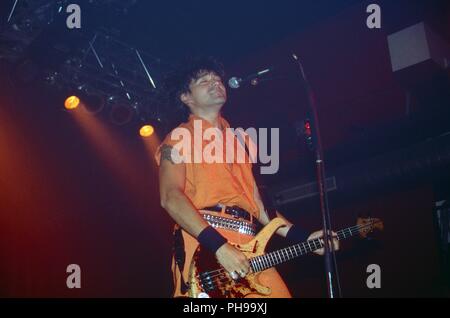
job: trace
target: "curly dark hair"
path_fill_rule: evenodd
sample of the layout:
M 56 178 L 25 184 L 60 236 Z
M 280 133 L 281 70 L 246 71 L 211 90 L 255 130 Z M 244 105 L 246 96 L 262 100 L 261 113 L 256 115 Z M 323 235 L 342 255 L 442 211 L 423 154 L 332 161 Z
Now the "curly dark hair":
M 184 59 L 175 66 L 172 71 L 168 72 L 164 78 L 159 94 L 160 102 L 165 106 L 167 117 L 174 123 L 171 125 L 178 124 L 187 120 L 190 113 L 189 108 L 180 100 L 180 96 L 185 93 L 189 93 L 190 91 L 189 85 L 192 80 L 196 80 L 205 74 L 212 72 L 223 78 L 225 76 L 223 64 L 213 57 L 189 57 Z

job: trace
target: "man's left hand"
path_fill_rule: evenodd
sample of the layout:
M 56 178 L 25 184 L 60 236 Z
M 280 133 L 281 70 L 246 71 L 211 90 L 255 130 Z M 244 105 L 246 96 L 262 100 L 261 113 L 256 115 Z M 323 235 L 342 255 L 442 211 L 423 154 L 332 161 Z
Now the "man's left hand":
M 321 231 L 316 231 L 311 234 L 308 238 L 308 241 L 311 240 L 324 237 L 323 236 L 323 230 L 319 230 Z M 339 250 L 339 242 L 337 239 L 337 234 L 334 232 L 332 232 L 334 250 L 336 251 Z M 324 255 L 324 248 L 320 248 L 322 249 L 315 250 L 314 253 L 320 255 Z M 323 238 L 322 240 L 321 238 L 321 243 L 324 244 Z

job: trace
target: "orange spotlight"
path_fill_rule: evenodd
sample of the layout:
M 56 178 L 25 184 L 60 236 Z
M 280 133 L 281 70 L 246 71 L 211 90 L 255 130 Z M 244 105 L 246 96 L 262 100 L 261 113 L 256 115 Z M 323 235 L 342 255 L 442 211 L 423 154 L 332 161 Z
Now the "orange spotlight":
M 71 110 L 77 108 L 80 104 L 80 99 L 76 96 L 71 96 L 66 99 L 64 104 L 66 109 L 69 110 Z
M 140 135 L 143 137 L 150 137 L 154 132 L 154 127 L 151 125 L 145 125 L 140 128 Z

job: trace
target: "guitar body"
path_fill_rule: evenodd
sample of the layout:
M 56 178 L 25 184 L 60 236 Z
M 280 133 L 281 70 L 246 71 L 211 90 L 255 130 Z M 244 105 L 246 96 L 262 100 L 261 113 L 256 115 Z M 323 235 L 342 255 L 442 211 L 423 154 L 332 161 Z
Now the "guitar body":
M 189 283 L 189 297 L 200 298 L 243 298 L 252 294 L 263 297 L 271 295 L 271 289 L 259 283 L 258 276 L 262 273 L 250 273 L 244 278 L 233 280 L 230 276 L 217 262 L 215 255 L 203 249 L 199 246 L 194 253 L 189 270 L 188 285 Z M 267 225 L 249 242 L 244 244 L 234 244 L 234 246 L 243 252 L 248 259 L 263 255 L 268 242 L 275 232 L 281 227 L 286 225 L 282 219 L 276 218 Z

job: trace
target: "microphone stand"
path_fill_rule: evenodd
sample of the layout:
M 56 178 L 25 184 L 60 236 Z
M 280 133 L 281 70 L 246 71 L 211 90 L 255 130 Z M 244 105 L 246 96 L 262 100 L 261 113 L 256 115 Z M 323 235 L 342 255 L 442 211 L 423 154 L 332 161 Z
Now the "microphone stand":
M 330 238 L 332 238 L 330 217 L 327 191 L 325 181 L 325 165 L 322 145 L 320 136 L 319 123 L 317 114 L 317 110 L 314 93 L 308 81 L 301 63 L 296 55 L 292 53 L 292 56 L 299 68 L 302 82 L 307 95 L 308 103 L 308 119 L 305 124 L 311 133 L 308 137 L 308 144 L 315 154 L 316 171 L 319 194 L 321 214 L 322 214 L 324 247 L 325 252 L 324 256 L 327 286 L 327 289 L 329 298 L 335 298 L 334 285 L 333 286 L 335 278 L 338 286 L 338 298 L 341 295 L 339 283 L 339 278 L 337 274 L 337 267 L 333 244 L 330 244 Z M 333 269 L 333 262 L 334 264 L 334 272 Z M 336 272 L 336 277 L 333 276 Z

